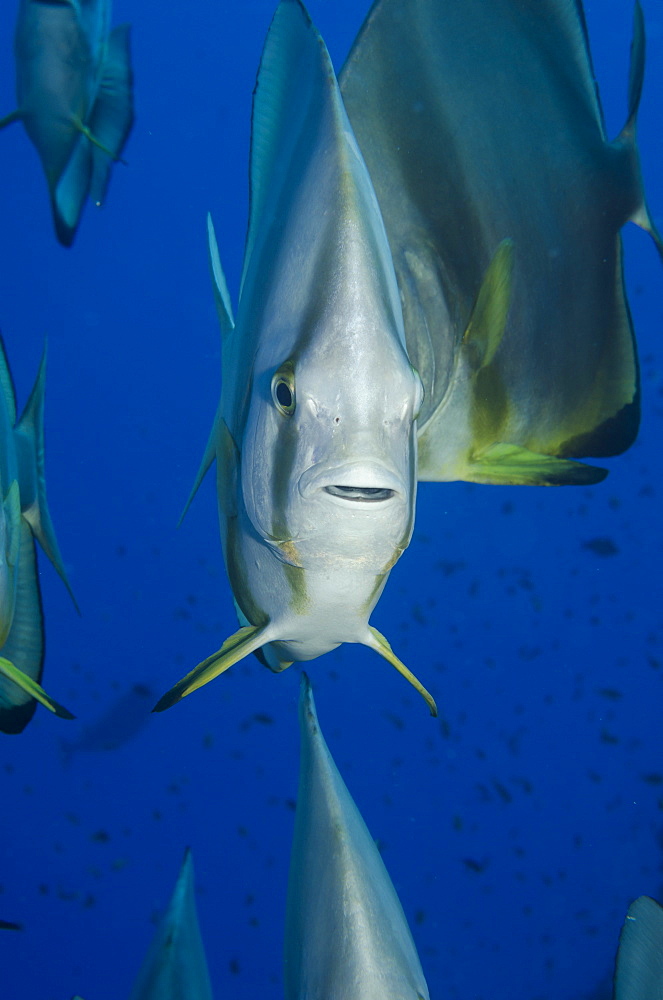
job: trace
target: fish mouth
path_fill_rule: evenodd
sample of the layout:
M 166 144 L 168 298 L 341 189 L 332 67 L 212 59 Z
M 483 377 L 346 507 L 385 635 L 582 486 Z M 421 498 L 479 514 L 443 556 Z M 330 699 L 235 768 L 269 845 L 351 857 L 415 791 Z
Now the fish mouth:
M 350 502 L 367 503 L 379 503 L 390 499 L 395 495 L 395 491 L 389 488 L 373 487 L 363 487 L 348 485 L 333 484 L 322 488 L 326 493 L 332 496 L 337 497 Z
M 321 463 L 310 468 L 302 475 L 299 484 L 299 492 L 305 498 L 311 498 L 316 494 L 321 493 L 342 504 L 384 504 L 397 498 L 404 499 L 406 495 L 405 486 L 397 472 L 381 463 L 368 463 L 362 462 L 333 467 L 325 466 Z

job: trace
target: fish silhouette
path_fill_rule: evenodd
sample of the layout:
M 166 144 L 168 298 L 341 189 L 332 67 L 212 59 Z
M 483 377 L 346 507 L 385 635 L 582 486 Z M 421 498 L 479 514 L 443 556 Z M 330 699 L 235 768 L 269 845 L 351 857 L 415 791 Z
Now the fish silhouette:
M 300 2 L 285 0 L 278 7 L 265 44 L 254 97 L 251 163 L 251 210 L 236 325 L 211 224 L 210 259 L 223 338 L 223 387 L 217 417 L 194 490 L 215 457 L 224 556 L 242 628 L 157 703 L 160 712 L 262 646 L 262 658 L 272 670 L 281 671 L 294 660 L 309 660 L 345 642 L 358 642 L 375 649 L 415 685 L 435 713 L 435 702 L 368 621 L 392 568 L 411 538 L 416 490 L 416 415 L 422 400 L 421 383 L 406 354 L 400 302 L 386 236 L 373 189 L 344 110 L 328 52 Z
M 190 850 L 187 849 L 169 905 L 159 924 L 131 992 L 129 1000 L 213 1000 L 206 959 L 200 933 L 195 903 L 193 864 Z
M 44 352 L 36 380 L 22 416 L 17 424 L 14 388 L 3 342 L 0 337 L 0 494 L 2 501 L 0 512 L 0 731 L 11 734 L 21 733 L 33 715 L 38 701 L 62 718 L 74 719 L 72 714 L 48 695 L 40 685 L 43 669 L 44 646 L 43 619 L 34 538 L 39 541 L 73 598 L 57 543 L 46 500 L 43 423 L 46 353 Z
M 0 121 L 0 128 L 20 119 L 39 154 L 48 184 L 57 239 L 67 247 L 73 243 L 83 207 L 88 194 L 98 206 L 104 201 L 112 162 L 119 159 L 133 123 L 132 74 L 129 49 L 129 26 L 125 24 L 110 31 L 111 0 L 20 0 L 15 40 L 18 108 Z

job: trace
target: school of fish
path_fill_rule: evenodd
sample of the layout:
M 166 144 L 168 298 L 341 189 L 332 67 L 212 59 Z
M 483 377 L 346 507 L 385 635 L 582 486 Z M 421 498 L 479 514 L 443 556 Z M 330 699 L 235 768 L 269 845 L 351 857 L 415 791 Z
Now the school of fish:
M 350 642 L 370 647 L 409 680 L 436 715 L 435 700 L 369 620 L 391 572 L 412 538 L 418 481 L 526 485 L 592 484 L 607 472 L 583 460 L 620 454 L 634 442 L 639 425 L 639 364 L 623 278 L 621 228 L 631 220 L 650 234 L 663 260 L 663 244 L 645 203 L 635 128 L 644 79 L 645 35 L 642 10 L 635 0 L 627 121 L 615 139 L 606 136 L 580 0 L 376 0 L 337 79 L 328 51 L 300 0 L 281 0 L 267 35 L 254 92 L 250 170 L 250 214 L 237 307 L 231 303 L 212 221 L 208 219 L 209 264 L 222 339 L 222 386 L 216 416 L 186 510 L 214 461 L 222 548 L 240 628 L 160 699 L 154 711 L 167 709 L 253 652 L 274 673 Z M 303 675 L 300 702 L 301 766 L 285 928 L 284 975 L 286 1000 L 428 1000 L 428 991 L 411 932 L 380 855 L 322 737 L 308 677 Z M 46 175 L 56 236 L 62 246 L 72 246 L 86 199 L 102 204 L 113 163 L 121 159 L 134 118 L 128 25 L 110 28 L 110 0 L 20 0 L 15 40 L 17 106 L 0 124 L 22 121 Z M 45 358 L 20 421 L 4 345 L 0 348 L 0 731 L 22 732 L 39 702 L 62 718 L 74 717 L 43 690 L 43 625 L 34 540 L 39 543 L 70 590 L 46 503 L 43 434 Z M 194 902 L 192 857 L 187 850 L 173 896 L 131 994 L 131 1000 L 210 1000 L 212 993 Z M 663 910 L 642 896 L 628 911 L 617 958 L 614 1000 L 655 1000 L 663 990 Z M 132 732 L 144 723 L 141 708 L 129 724 Z

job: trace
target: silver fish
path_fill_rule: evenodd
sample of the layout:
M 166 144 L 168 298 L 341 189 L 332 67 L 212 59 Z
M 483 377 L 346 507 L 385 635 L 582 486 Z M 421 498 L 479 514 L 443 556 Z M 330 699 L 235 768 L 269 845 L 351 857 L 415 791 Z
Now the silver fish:
M 155 710 L 161 711 L 262 646 L 262 658 L 272 670 L 281 671 L 294 660 L 309 660 L 345 642 L 363 643 L 380 653 L 417 687 L 435 714 L 434 701 L 368 621 L 393 565 L 409 543 L 412 531 L 416 488 L 416 416 L 422 400 L 422 385 L 405 352 L 401 309 L 392 262 L 376 198 L 349 123 L 326 48 L 299 0 L 282 0 L 265 43 L 254 99 L 251 168 L 251 208 L 236 326 L 211 224 L 209 228 L 210 258 L 223 337 L 223 380 L 218 414 L 193 492 L 215 457 L 224 556 L 242 629 L 160 700 Z
M 663 908 L 650 897 L 641 896 L 630 905 L 621 933 L 614 979 L 614 1000 L 659 1000 L 663 994 Z
M 169 905 L 158 926 L 130 995 L 130 1000 L 213 1000 L 205 954 L 200 932 L 195 904 L 193 864 L 190 850 L 187 849 Z
M 18 108 L 0 122 L 0 128 L 20 119 L 37 150 L 47 179 L 57 237 L 65 247 L 73 243 L 83 206 L 88 194 L 98 206 L 104 201 L 112 162 L 119 159 L 133 123 L 132 74 L 129 49 L 129 26 L 125 24 L 110 31 L 111 2 L 106 0 L 21 0 L 15 38 Z
M 43 620 L 34 539 L 38 540 L 73 597 L 66 575 L 47 507 L 44 472 L 43 416 L 46 356 L 44 352 L 35 384 L 20 421 L 16 422 L 15 394 L 3 343 L 0 337 L 0 700 L 0 731 L 12 734 L 20 733 L 33 716 L 38 701 L 60 717 L 72 719 L 73 715 L 49 696 L 40 685 L 43 668 Z
M 344 1000 L 354 996 L 363 1000 L 428 1000 L 429 994 L 412 937 L 400 903 L 377 848 L 333 760 L 319 726 L 310 684 L 304 673 L 300 693 L 301 762 L 294 837 L 288 887 L 284 975 L 286 1000 Z
M 626 125 L 614 141 L 608 141 L 596 87 L 581 2 L 559 0 L 377 0 L 339 77 L 344 102 L 378 197 L 394 261 L 403 306 L 408 354 L 424 381 L 425 397 L 419 420 L 418 479 L 549 485 L 597 482 L 606 472 L 567 459 L 618 454 L 634 441 L 639 423 L 639 385 L 633 333 L 623 282 L 620 228 L 630 219 L 652 233 L 660 253 L 662 244 L 645 205 L 636 142 L 636 118 L 643 84 L 645 41 L 641 8 L 636 2 Z M 482 278 L 498 244 L 507 238 L 514 244 L 508 320 L 477 339 L 472 319 Z

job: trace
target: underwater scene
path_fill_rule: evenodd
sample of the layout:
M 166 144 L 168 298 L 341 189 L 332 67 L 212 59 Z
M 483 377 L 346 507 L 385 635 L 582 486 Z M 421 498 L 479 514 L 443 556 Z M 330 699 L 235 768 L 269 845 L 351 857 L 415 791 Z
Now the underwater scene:
M 16 396 L 17 430 L 9 378 L 0 364 L 3 511 L 0 572 L 0 1000 L 205 1000 L 207 985 L 172 993 L 136 980 L 189 848 L 194 867 L 195 903 L 214 998 L 448 998 L 452 1000 L 610 1000 L 619 935 L 630 903 L 643 894 L 663 903 L 663 556 L 661 448 L 663 425 L 662 268 L 655 237 L 663 228 L 663 7 L 642 0 L 647 55 L 631 0 L 584 0 L 590 62 L 576 2 L 540 0 L 561 19 L 525 34 L 515 14 L 532 0 L 380 0 L 368 29 L 369 0 L 307 0 L 307 14 L 296 0 L 266 0 L 188 4 L 21 0 L 0 22 L 0 96 L 4 250 L 0 272 L 0 328 Z M 299 828 L 293 849 L 296 810 L 314 802 L 319 775 L 299 764 L 319 749 L 321 731 L 342 779 L 334 824 L 356 825 L 353 800 L 371 835 L 353 844 L 383 899 L 381 857 L 402 906 L 427 984 L 401 993 L 344 974 L 333 934 L 325 943 L 335 969 L 320 992 L 292 980 L 297 948 L 321 967 L 304 907 L 334 900 L 342 880 L 324 882 L 326 837 Z M 105 57 L 85 83 L 88 113 L 59 120 L 35 57 L 65 22 L 61 45 L 93 40 Z M 577 190 L 600 191 L 591 220 L 561 177 L 567 129 L 586 138 L 600 122 L 591 73 L 598 83 L 607 142 L 582 138 Z M 444 136 L 399 113 L 413 79 L 451 109 Z M 25 646 L 31 643 L 37 681 L 57 704 L 14 722 Z M 466 48 L 451 42 L 446 57 L 458 91 L 446 92 L 437 43 L 436 9 L 456 9 Z M 31 535 L 35 535 L 45 648 L 41 678 L 39 595 L 19 577 L 13 628 L 5 569 L 16 561 L 33 577 Z M 320 415 L 323 396 L 336 424 L 332 445 L 308 437 L 295 403 Z M 303 505 L 316 483 L 292 471 L 300 460 L 324 466 L 322 528 Z M 426 228 L 442 174 L 455 199 L 439 220 L 443 247 Z M 90 197 L 77 196 L 67 141 L 92 162 Z M 434 301 L 446 301 L 449 344 L 424 340 Z M 538 270 L 536 234 L 544 245 L 560 240 L 559 256 Z M 181 520 L 198 470 L 215 461 Z M 625 305 L 616 236 L 622 223 Z M 661 996 L 622 988 L 618 1000 Z M 617 282 L 588 265 L 598 254 Z M 367 479 L 345 475 L 339 454 Z M 504 115 L 504 147 L 491 119 Z

